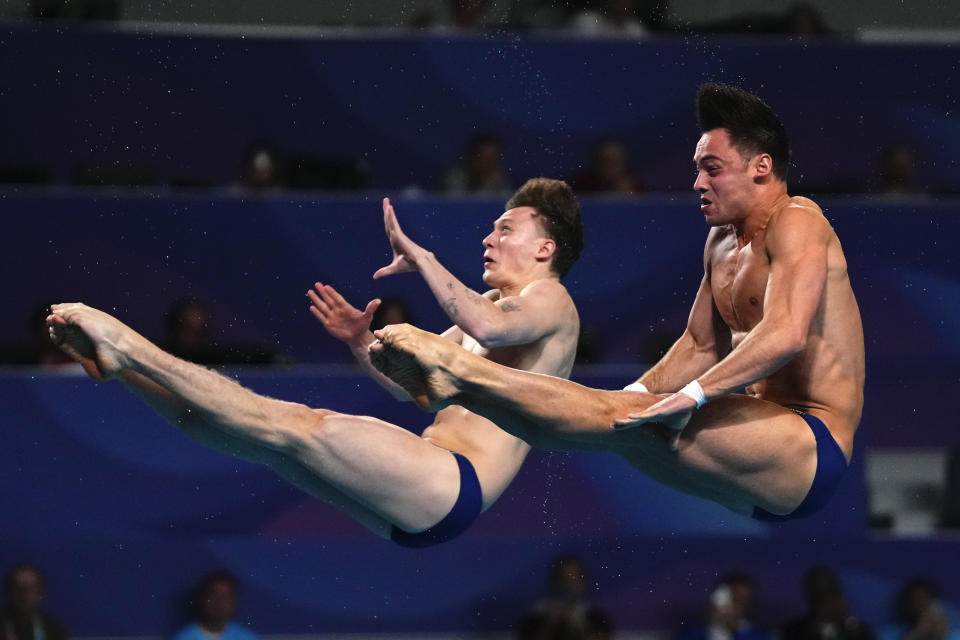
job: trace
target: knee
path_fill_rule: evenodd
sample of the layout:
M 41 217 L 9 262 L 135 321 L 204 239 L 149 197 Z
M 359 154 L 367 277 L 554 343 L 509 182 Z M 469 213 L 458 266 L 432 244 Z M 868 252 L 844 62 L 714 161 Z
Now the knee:
M 336 432 L 343 428 L 342 414 L 333 411 L 322 409 L 313 409 L 302 405 L 298 405 L 293 411 L 294 415 L 292 422 L 295 426 L 290 432 L 286 447 L 291 453 L 301 454 L 307 451 L 314 452 L 336 438 Z

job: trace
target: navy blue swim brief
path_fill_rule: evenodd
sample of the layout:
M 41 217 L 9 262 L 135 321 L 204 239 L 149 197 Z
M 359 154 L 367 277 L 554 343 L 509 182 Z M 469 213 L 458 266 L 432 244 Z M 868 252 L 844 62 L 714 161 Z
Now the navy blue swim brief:
M 796 411 L 808 424 L 816 439 L 817 451 L 817 467 L 812 485 L 803 501 L 792 513 L 784 515 L 775 515 L 759 507 L 754 508 L 752 517 L 761 521 L 777 522 L 809 515 L 822 507 L 829 501 L 847 468 L 847 462 L 843 452 L 824 423 L 816 417 L 802 412 Z
M 473 466 L 465 456 L 451 451 L 458 464 L 460 473 L 460 490 L 457 501 L 449 513 L 439 522 L 427 530 L 417 533 L 409 533 L 394 526 L 391 531 L 391 540 L 402 546 L 416 548 L 432 546 L 455 538 L 470 526 L 482 510 L 482 496 L 480 484 Z

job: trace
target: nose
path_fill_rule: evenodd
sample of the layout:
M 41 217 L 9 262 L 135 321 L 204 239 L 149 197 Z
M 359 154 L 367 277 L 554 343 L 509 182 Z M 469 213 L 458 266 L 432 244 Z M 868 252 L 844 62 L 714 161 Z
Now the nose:
M 493 242 L 495 231 L 489 234 L 483 239 L 482 244 L 485 248 L 489 248 L 493 246 Z
M 693 189 L 701 193 L 702 194 L 706 192 L 707 188 L 703 184 L 703 171 L 698 171 L 696 179 L 693 185 Z

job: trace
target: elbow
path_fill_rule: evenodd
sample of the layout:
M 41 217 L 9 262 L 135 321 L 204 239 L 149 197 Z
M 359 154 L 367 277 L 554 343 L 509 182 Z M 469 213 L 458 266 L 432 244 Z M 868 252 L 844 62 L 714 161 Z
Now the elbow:
M 781 341 L 781 349 L 785 359 L 790 360 L 801 354 L 807 348 L 807 332 L 798 330 L 796 327 L 792 327 L 784 331 Z
M 491 322 L 484 322 L 475 327 L 473 332 L 468 332 L 481 347 L 489 349 L 509 344 L 505 331 Z

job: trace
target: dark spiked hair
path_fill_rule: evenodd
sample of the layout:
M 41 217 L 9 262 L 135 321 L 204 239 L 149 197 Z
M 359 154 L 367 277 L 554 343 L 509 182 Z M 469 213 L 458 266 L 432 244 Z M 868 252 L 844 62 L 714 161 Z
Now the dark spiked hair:
M 534 178 L 529 180 L 515 192 L 505 206 L 505 210 L 521 207 L 531 207 L 536 210 L 538 218 L 548 237 L 555 241 L 556 249 L 552 258 L 551 269 L 560 277 L 565 276 L 579 257 L 583 247 L 583 226 L 579 204 L 570 186 L 563 181 L 545 178 Z
M 733 86 L 717 83 L 704 83 L 699 87 L 696 100 L 699 129 L 703 133 L 720 128 L 728 131 L 732 145 L 746 160 L 760 153 L 770 154 L 773 162 L 772 169 L 774 175 L 781 180 L 786 180 L 790 158 L 790 146 L 785 128 L 772 108 L 755 95 Z

